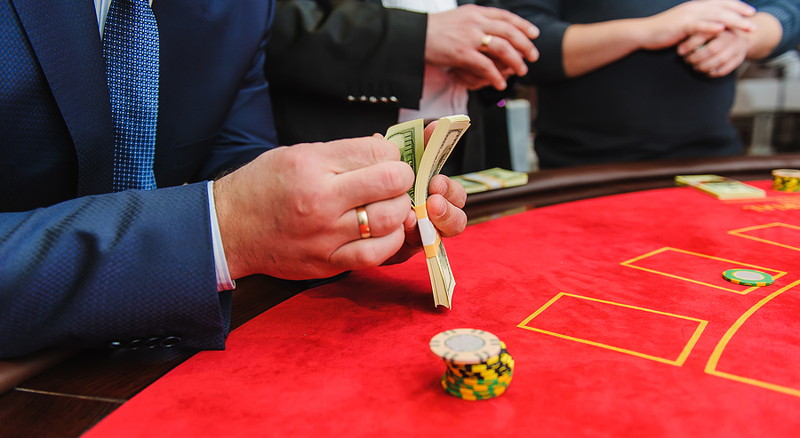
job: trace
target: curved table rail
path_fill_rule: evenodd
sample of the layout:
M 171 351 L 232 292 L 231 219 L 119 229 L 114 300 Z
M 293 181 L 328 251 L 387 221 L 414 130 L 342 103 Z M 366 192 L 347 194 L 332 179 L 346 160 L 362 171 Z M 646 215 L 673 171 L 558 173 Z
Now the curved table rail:
M 648 189 L 661 188 L 674 186 L 675 175 L 698 174 L 715 174 L 739 180 L 770 179 L 772 170 L 782 168 L 800 168 L 800 154 L 782 154 L 767 156 L 751 156 L 627 163 L 594 165 L 538 171 L 529 174 L 529 181 L 526 185 L 468 195 L 465 210 L 472 223 L 482 221 L 504 213 L 584 199 Z

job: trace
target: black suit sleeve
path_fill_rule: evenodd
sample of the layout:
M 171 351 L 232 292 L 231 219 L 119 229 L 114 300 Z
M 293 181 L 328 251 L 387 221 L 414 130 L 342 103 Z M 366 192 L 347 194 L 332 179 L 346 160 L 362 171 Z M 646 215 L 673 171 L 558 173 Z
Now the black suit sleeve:
M 540 36 L 534 42 L 540 53 L 540 58 L 535 64 L 529 64 L 529 74 L 522 80 L 526 83 L 538 84 L 565 79 L 566 75 L 563 68 L 563 49 L 562 45 L 564 33 L 571 23 L 562 20 L 561 16 L 562 0 L 503 0 L 503 7 L 533 23 L 540 29 Z
M 291 89 L 304 93 L 345 102 L 360 97 L 395 97 L 391 103 L 399 107 L 417 108 L 421 97 L 424 73 L 424 53 L 428 15 L 396 9 L 388 9 L 377 3 L 348 0 L 314 1 L 288 0 L 278 2 L 272 34 L 267 50 L 266 74 L 269 81 L 283 93 Z

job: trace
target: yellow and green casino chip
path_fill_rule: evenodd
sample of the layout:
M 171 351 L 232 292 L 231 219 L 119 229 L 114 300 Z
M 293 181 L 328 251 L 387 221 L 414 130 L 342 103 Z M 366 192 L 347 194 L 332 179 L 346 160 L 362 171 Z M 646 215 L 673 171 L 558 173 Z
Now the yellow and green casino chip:
M 505 367 L 496 371 L 492 370 L 478 373 L 468 373 L 450 368 L 448 368 L 447 372 L 452 375 L 461 378 L 493 379 L 495 379 L 505 374 L 510 373 L 513 369 L 513 367 Z
M 474 397 L 478 399 L 489 399 L 503 394 L 507 390 L 507 385 L 499 386 L 487 391 L 479 390 L 475 390 L 467 388 L 454 388 L 443 383 L 442 386 L 445 391 L 449 394 L 461 398 L 470 399 Z
M 767 286 L 774 283 L 774 278 L 770 274 L 756 270 L 746 269 L 728 269 L 722 273 L 723 278 L 732 283 L 740 285 L 751 286 Z
M 471 378 L 464 378 L 453 375 L 449 373 L 446 373 L 445 376 L 448 381 L 455 384 L 464 385 L 485 385 L 495 383 L 510 383 L 513 373 L 512 371 L 494 378 L 488 379 L 482 379 L 470 377 Z
M 506 383 L 495 383 L 491 385 L 474 385 L 466 386 L 450 382 L 443 378 L 442 386 L 446 389 L 450 389 L 456 391 L 475 393 L 483 393 L 490 394 L 504 391 L 509 386 L 510 382 Z

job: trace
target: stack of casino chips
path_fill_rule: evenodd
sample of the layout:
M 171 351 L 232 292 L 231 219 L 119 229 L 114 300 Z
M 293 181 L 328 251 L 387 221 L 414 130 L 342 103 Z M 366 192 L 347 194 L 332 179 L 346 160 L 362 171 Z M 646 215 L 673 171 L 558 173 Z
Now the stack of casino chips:
M 441 380 L 442 387 L 449 395 L 466 400 L 481 400 L 490 399 L 503 394 L 511 383 L 514 366 L 514 360 L 508 352 L 505 344 L 494 335 L 484 331 L 473 329 L 455 329 L 439 333 L 431 339 L 430 346 L 433 353 L 442 358 L 446 364 L 446 371 Z
M 792 169 L 777 169 L 772 171 L 773 179 L 773 189 L 778 191 L 789 192 L 796 192 L 800 191 L 800 170 Z

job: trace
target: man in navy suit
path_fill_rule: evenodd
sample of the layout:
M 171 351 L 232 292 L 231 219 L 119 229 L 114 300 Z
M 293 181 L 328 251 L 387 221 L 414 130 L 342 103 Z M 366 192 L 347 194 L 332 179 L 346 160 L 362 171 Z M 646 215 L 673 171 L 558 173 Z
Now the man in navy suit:
M 400 161 L 397 148 L 379 136 L 276 148 L 267 84 L 263 76 L 264 47 L 274 9 L 272 0 L 155 0 L 152 5 L 158 26 L 160 45 L 158 115 L 154 172 L 159 189 L 112 192 L 114 132 L 98 24 L 106 18 L 110 1 L 41 3 L 37 0 L 0 0 L 0 179 L 0 357 L 15 357 L 54 345 L 93 346 L 174 345 L 205 349 L 223 349 L 228 328 L 230 295 L 234 279 L 257 273 L 289 279 L 322 278 L 344 271 L 404 260 L 420 250 L 414 218 L 406 192 L 415 179 L 411 168 Z M 458 234 L 465 228 L 464 189 L 443 176 L 432 180 L 428 214 L 444 236 Z M 355 209 L 365 205 L 371 229 L 365 236 Z

